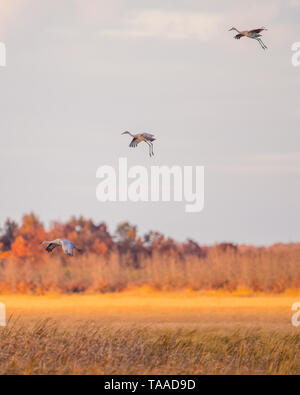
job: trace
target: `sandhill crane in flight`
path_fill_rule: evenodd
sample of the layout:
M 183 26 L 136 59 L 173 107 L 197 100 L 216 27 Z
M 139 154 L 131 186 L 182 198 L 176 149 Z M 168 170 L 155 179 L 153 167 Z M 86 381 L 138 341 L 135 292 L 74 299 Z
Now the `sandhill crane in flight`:
M 268 49 L 266 45 L 263 42 L 261 38 L 262 36 L 260 33 L 268 30 L 264 27 L 248 31 L 240 31 L 234 27 L 233 27 L 228 31 L 232 31 L 234 30 L 238 32 L 238 34 L 233 38 L 238 39 L 236 40 L 243 38 L 241 37 L 246 37 L 257 40 L 262 48 L 263 49 L 265 50 Z
M 51 252 L 57 247 L 62 247 L 64 253 L 69 256 L 74 256 L 74 249 L 75 249 L 80 252 L 81 252 L 81 250 L 75 246 L 75 244 L 68 240 L 64 239 L 57 239 L 53 241 L 44 241 L 40 243 L 43 244 L 47 244 L 46 252 L 47 250 L 49 254 Z
M 144 142 L 149 146 L 149 153 L 150 157 L 153 156 L 154 156 L 153 145 L 153 141 L 157 140 L 156 139 L 153 134 L 145 133 L 135 134 L 135 135 L 128 131 L 125 131 L 122 135 L 129 134 L 133 139 L 130 144 L 129 147 L 137 147 L 139 143 Z

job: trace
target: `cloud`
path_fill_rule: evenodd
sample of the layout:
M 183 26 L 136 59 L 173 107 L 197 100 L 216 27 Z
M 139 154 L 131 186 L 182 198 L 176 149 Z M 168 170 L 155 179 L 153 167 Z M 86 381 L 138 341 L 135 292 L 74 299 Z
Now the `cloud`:
M 124 17 L 121 23 L 121 26 L 115 29 L 103 30 L 99 33 L 104 36 L 140 38 L 138 37 L 152 37 L 168 39 L 193 39 L 205 41 L 210 39 L 216 33 L 218 26 L 221 21 L 221 16 L 214 14 L 195 12 L 185 12 L 156 10 L 145 10 L 143 11 L 131 13 Z

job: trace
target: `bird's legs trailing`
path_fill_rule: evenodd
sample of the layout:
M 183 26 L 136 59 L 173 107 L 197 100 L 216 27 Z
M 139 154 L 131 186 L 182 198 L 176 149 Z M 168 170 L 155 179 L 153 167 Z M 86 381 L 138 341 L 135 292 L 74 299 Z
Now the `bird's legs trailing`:
M 147 140 L 145 141 L 149 148 L 149 156 L 152 157 L 151 145 Z
M 262 45 L 259 40 L 260 39 L 256 38 L 255 39 L 260 45 L 262 48 Z
M 263 50 L 264 48 L 259 39 L 256 39 L 262 48 Z
M 269 49 L 267 47 L 262 40 L 263 39 L 259 39 L 259 40 L 262 44 L 264 48 L 265 49 Z
M 260 38 L 256 38 L 256 39 L 262 48 L 264 50 L 268 49 L 267 48 Z
M 153 144 L 154 143 L 150 142 L 152 150 L 152 156 L 154 156 L 154 151 Z

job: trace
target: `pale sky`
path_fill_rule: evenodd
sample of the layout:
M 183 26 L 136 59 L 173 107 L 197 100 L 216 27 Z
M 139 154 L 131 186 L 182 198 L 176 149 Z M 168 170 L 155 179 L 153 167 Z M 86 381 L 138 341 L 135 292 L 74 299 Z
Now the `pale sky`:
M 250 1 L 224 0 L 67 0 L 63 1 L 17 0 L 3 0 L 0 5 L 0 39 L 7 47 L 7 68 L 0 67 L 1 96 L 0 145 L 1 170 L 0 223 L 8 217 L 19 221 L 23 214 L 34 211 L 46 225 L 52 220 L 67 220 L 73 215 L 91 217 L 97 222 L 105 221 L 113 232 L 118 223 L 127 220 L 137 225 L 141 234 L 154 229 L 179 240 L 191 238 L 203 244 L 226 241 L 240 243 L 267 244 L 282 242 L 300 241 L 300 99 L 300 67 L 292 67 L 292 43 L 300 41 L 300 0 L 254 0 Z M 184 203 L 151 203 L 147 204 L 121 203 L 99 203 L 96 199 L 96 169 L 104 164 L 117 166 L 119 157 L 128 157 L 129 165 L 189 165 L 206 167 L 205 210 L 198 214 L 185 214 Z M 151 160 L 144 145 L 134 150 L 128 149 L 129 139 L 121 135 L 124 130 L 153 132 L 159 138 L 155 143 L 156 156 Z M 264 52 L 253 39 L 233 40 L 233 32 L 227 32 L 233 26 L 242 30 L 266 26 L 269 30 L 263 34 L 269 50 Z

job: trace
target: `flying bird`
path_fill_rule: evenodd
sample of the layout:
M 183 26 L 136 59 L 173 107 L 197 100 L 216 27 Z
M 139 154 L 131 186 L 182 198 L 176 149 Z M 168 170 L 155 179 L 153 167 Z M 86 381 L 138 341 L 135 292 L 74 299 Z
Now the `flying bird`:
M 60 247 L 62 247 L 64 253 L 69 256 L 74 256 L 74 251 L 75 249 L 80 252 L 81 252 L 81 250 L 75 246 L 75 244 L 68 240 L 64 239 L 57 239 L 53 241 L 44 241 L 40 243 L 43 244 L 47 244 L 47 246 L 46 250 L 48 253 L 52 252 L 55 248 Z
M 266 45 L 264 43 L 261 38 L 262 36 L 260 33 L 268 30 L 264 27 L 248 31 L 240 31 L 234 27 L 233 27 L 228 31 L 232 31 L 234 30 L 238 32 L 238 33 L 234 38 L 238 40 L 242 38 L 242 37 L 246 37 L 257 40 L 262 48 L 263 49 L 265 50 L 268 49 Z
M 135 134 L 135 135 L 128 131 L 125 131 L 122 135 L 129 134 L 133 139 L 130 144 L 129 147 L 137 147 L 139 143 L 144 142 L 149 146 L 149 153 L 150 157 L 154 156 L 153 145 L 153 141 L 157 140 L 156 139 L 153 134 L 145 133 Z

